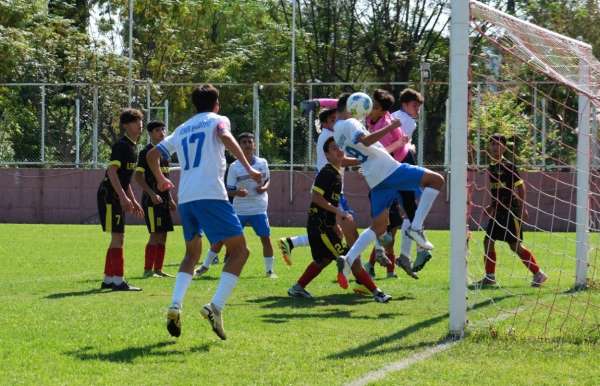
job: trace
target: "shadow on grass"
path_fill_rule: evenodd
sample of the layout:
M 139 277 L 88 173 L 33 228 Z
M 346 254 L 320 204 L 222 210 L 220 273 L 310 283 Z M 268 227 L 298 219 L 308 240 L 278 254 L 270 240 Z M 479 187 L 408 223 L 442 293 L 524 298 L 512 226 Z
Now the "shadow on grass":
M 261 308 L 309 308 L 340 305 L 353 305 L 373 302 L 373 299 L 369 296 L 362 296 L 352 293 L 345 293 L 343 294 L 334 294 L 316 297 L 312 299 L 300 298 L 285 296 L 270 296 L 248 300 L 247 302 L 261 304 Z M 408 300 L 412 300 L 415 298 L 411 296 L 401 296 L 390 300 L 393 302 Z
M 105 293 L 110 293 L 114 292 L 111 290 L 101 289 L 97 288 L 95 289 L 91 289 L 80 291 L 76 291 L 57 293 L 51 294 L 44 297 L 44 298 L 49 299 L 60 299 L 68 297 L 86 296 Z
M 343 309 L 345 310 L 337 309 L 333 310 L 326 310 L 322 312 L 302 313 L 279 313 L 269 314 L 262 316 L 264 322 L 277 324 L 281 323 L 285 323 L 291 320 L 298 319 L 324 319 L 328 318 L 351 319 L 376 320 L 379 319 L 391 319 L 404 315 L 400 313 L 386 313 L 367 315 L 353 315 L 351 310 Z
M 450 313 L 446 313 L 424 320 L 408 326 L 391 335 L 384 337 L 379 337 L 372 341 L 354 348 L 343 351 L 339 353 L 329 355 L 325 359 L 336 359 L 375 355 L 401 350 L 430 347 L 448 341 L 448 338 L 426 342 L 421 342 L 407 346 L 393 345 L 392 347 L 382 348 L 382 346 L 392 344 L 395 342 L 399 342 L 404 338 L 414 333 L 448 319 Z M 482 301 L 472 306 L 471 310 L 482 308 L 499 302 L 508 298 L 514 297 L 516 295 L 504 295 Z
M 165 357 L 183 355 L 191 353 L 208 352 L 210 348 L 209 344 L 205 344 L 193 347 L 188 350 L 160 350 L 177 343 L 174 341 L 164 341 L 137 347 L 130 347 L 115 351 L 109 352 L 102 352 L 96 351 L 93 347 L 89 346 L 84 347 L 79 350 L 66 352 L 65 354 L 72 356 L 83 361 L 95 360 L 122 363 L 132 363 L 136 358 L 153 356 L 156 357 Z

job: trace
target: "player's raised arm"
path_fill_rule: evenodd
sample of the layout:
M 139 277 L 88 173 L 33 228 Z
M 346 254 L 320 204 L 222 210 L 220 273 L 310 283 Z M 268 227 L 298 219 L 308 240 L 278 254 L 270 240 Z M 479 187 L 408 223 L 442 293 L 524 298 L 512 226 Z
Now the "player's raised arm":
M 161 191 L 165 191 L 174 188 L 174 184 L 168 179 L 164 175 L 161 170 L 160 165 L 160 159 L 162 155 L 161 153 L 167 149 L 161 150 L 165 148 L 160 148 L 161 144 L 159 144 L 148 152 L 146 158 L 148 166 L 155 177 L 157 182 L 157 188 Z
M 363 135 L 357 138 L 356 141 L 361 143 L 366 146 L 370 146 L 377 142 L 390 132 L 396 128 L 400 127 L 400 122 L 396 120 L 392 120 L 390 124 L 378 131 L 365 135 Z

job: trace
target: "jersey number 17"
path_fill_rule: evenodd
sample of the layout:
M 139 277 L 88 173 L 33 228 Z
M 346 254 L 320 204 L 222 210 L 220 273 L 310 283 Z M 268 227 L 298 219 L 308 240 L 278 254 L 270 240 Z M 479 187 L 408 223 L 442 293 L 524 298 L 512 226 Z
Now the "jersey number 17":
M 189 147 L 192 143 L 196 143 L 196 149 L 194 158 L 192 168 L 198 167 L 200 163 L 202 153 L 202 149 L 203 143 L 205 139 L 205 135 L 205 132 L 195 133 L 189 136 L 182 138 L 181 143 L 184 155 L 184 170 L 190 170 L 189 153 Z

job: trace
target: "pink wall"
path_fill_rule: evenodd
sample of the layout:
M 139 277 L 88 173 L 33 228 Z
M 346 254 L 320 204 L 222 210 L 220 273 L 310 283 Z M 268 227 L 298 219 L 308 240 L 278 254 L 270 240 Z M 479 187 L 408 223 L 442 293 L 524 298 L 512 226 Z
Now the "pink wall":
M 97 223 L 96 190 L 104 174 L 104 170 L 52 169 L 21 169 L 8 168 L 0 170 L 0 222 L 9 223 Z M 576 176 L 570 172 L 553 172 L 551 173 L 524 173 L 528 189 L 528 202 L 540 210 L 529 209 L 529 227 L 556 230 L 573 230 L 575 215 L 575 191 L 572 187 Z M 269 215 L 272 226 L 304 226 L 306 219 L 306 215 L 314 173 L 299 171 L 293 172 L 294 184 L 294 196 L 291 203 L 289 197 L 289 172 L 275 171 L 272 175 L 272 181 L 269 193 Z M 367 187 L 362 177 L 357 172 L 347 172 L 345 176 L 345 191 L 350 204 L 358 214 L 357 218 L 361 227 L 369 224 L 369 205 L 367 197 Z M 444 190 L 437 200 L 426 222 L 426 227 L 430 229 L 447 229 L 449 222 L 449 204 Z M 481 204 L 487 184 L 485 174 L 477 173 L 474 177 L 474 185 L 472 218 L 480 224 L 486 221 L 481 215 Z M 142 223 L 129 215 L 127 223 Z M 179 173 L 173 172 L 175 183 Z M 598 209 L 598 205 L 593 201 L 594 208 Z M 135 192 L 140 192 L 134 184 Z M 597 193 L 597 186 L 593 184 Z

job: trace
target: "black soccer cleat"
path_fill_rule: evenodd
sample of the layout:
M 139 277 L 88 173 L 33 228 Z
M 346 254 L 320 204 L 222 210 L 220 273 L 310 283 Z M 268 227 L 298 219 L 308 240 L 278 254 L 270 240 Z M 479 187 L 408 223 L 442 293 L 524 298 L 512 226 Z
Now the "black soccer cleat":
M 112 289 L 114 288 L 114 284 L 111 282 L 112 283 L 107 283 L 103 281 L 101 284 L 100 289 Z
M 124 280 L 121 284 L 117 285 L 113 285 L 112 290 L 115 291 L 142 291 L 142 289 L 138 287 L 132 286 L 128 283 L 125 281 Z

